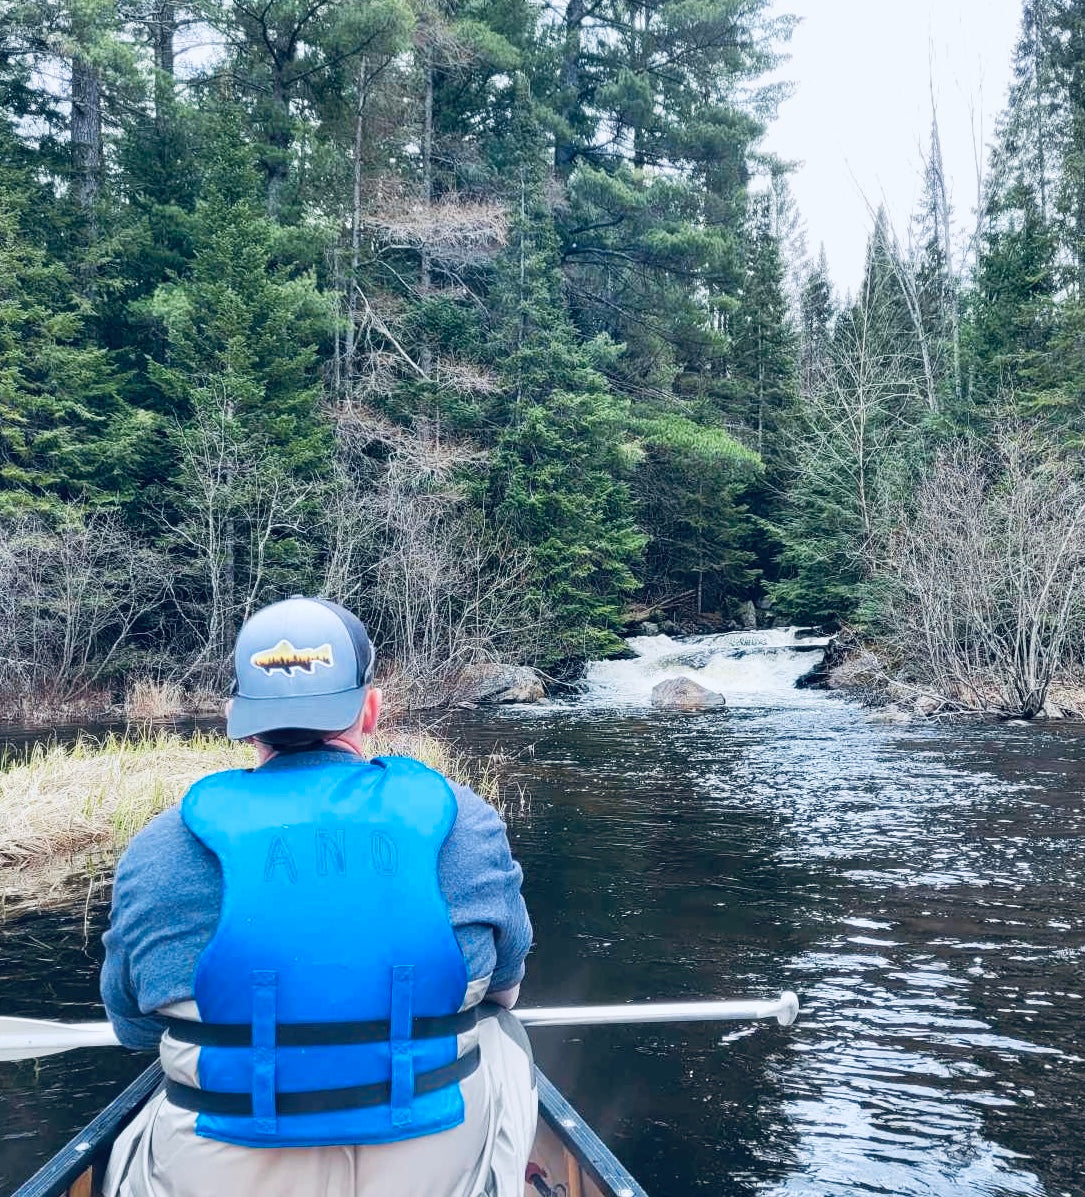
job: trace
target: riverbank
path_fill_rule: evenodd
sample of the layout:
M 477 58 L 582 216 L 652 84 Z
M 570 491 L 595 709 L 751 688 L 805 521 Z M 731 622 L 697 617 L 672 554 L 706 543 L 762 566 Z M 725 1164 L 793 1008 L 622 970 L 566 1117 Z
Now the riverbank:
M 962 687 L 944 694 L 908 682 L 908 664 L 894 664 L 878 641 L 846 627 L 827 645 L 824 660 L 799 682 L 802 688 L 826 690 L 839 693 L 871 709 L 878 720 L 903 723 L 932 718 L 1014 717 L 1013 713 L 1000 710 L 993 692 L 985 705 L 978 693 L 966 693 Z M 1085 678 L 1065 677 L 1054 680 L 1049 687 L 1043 709 L 1035 717 L 1043 720 L 1085 722 Z
M 142 676 L 130 680 L 123 691 L 90 690 L 62 698 L 47 693 L 2 695 L 9 722 L 29 727 L 48 727 L 60 724 L 95 723 L 140 723 L 221 716 L 228 700 L 225 694 L 202 688 L 187 688 L 174 681 Z M 561 684 L 530 666 L 500 662 L 487 661 L 470 664 L 441 679 L 439 686 L 425 686 L 426 701 L 418 701 L 419 679 L 401 671 L 386 672 L 376 680 L 385 692 L 384 710 L 395 718 L 404 718 L 413 713 L 441 711 L 449 708 L 539 703 L 547 697 L 547 682 L 560 689 Z M 574 669 L 579 670 L 584 663 L 577 662 Z
M 120 689 L 113 690 L 92 688 L 61 696 L 49 692 L 3 693 L 2 699 L 6 723 L 31 728 L 46 728 L 58 725 L 136 723 L 177 719 L 221 716 L 227 700 L 226 696 L 206 689 L 186 688 L 175 682 L 147 677 L 136 677 Z
M 9 762 L 0 772 L 0 869 L 24 871 L 97 856 L 109 863 L 150 819 L 177 802 L 196 779 L 216 770 L 250 767 L 256 763 L 253 749 L 215 732 L 198 731 L 186 736 L 162 730 L 94 739 L 84 736 L 72 744 L 35 745 L 25 757 Z M 502 809 L 497 758 L 471 759 L 446 741 L 419 729 L 394 728 L 369 738 L 368 755 L 412 755 L 455 780 L 472 785 L 485 799 Z

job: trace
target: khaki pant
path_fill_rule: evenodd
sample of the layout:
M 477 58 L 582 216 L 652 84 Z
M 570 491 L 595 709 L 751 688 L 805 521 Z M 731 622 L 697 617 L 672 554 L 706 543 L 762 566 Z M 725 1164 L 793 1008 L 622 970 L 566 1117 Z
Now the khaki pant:
M 508 1011 L 499 1010 L 479 1020 L 480 1067 L 461 1083 L 466 1117 L 458 1128 L 392 1144 L 303 1148 L 244 1148 L 195 1135 L 196 1114 L 174 1106 L 158 1093 L 115 1143 L 104 1183 L 105 1197 L 523 1197 L 525 1169 L 534 1139 L 537 1109 L 533 1059 L 524 1029 Z

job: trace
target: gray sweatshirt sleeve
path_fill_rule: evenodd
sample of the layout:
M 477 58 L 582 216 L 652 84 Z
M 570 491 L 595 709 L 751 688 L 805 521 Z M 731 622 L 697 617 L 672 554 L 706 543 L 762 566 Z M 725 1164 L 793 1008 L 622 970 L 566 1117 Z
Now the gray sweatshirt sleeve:
M 221 904 L 221 871 L 217 858 L 184 826 L 177 806 L 157 817 L 131 842 L 118 864 L 115 876 L 110 926 L 104 937 L 105 955 L 101 978 L 102 999 L 119 1038 L 124 1045 L 136 1049 L 156 1048 L 163 1025 L 150 1013 L 172 1002 L 192 999 L 196 962 L 217 928 Z
M 440 853 L 439 864 L 441 887 L 449 903 L 451 920 L 466 960 L 470 980 L 491 974 L 489 992 L 498 992 L 520 983 L 525 973 L 525 959 L 532 944 L 532 928 L 521 892 L 522 870 L 512 856 L 504 823 L 494 809 L 468 787 L 452 784 L 459 805 L 456 822 Z

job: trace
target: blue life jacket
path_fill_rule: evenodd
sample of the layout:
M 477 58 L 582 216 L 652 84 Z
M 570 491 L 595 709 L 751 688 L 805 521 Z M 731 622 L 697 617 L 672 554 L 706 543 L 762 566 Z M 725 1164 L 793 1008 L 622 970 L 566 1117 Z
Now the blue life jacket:
M 171 1036 L 202 1045 L 198 1065 L 199 1089 L 168 1081 L 169 1100 L 198 1112 L 197 1134 L 238 1145 L 274 1147 L 385 1143 L 456 1127 L 465 1117 L 459 1083 L 478 1063 L 477 1050 L 457 1059 L 457 1035 L 473 1024 L 474 1012 L 459 1013 L 467 990 L 466 968 L 439 884 L 438 855 L 456 819 L 457 802 L 445 778 L 415 760 L 393 757 L 366 762 L 344 755 L 342 760 L 301 761 L 282 756 L 255 770 L 233 770 L 205 777 L 188 791 L 180 811 L 186 826 L 219 858 L 223 881 L 222 910 L 216 933 L 197 963 L 194 994 L 202 1022 L 167 1019 Z

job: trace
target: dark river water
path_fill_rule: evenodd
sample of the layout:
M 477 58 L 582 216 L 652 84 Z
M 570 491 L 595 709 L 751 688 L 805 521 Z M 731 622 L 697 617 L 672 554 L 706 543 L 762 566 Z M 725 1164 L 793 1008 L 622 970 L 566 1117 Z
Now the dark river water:
M 718 1194 L 806 1197 L 951 1194 L 972 1197 L 1085 1195 L 1085 913 L 1082 791 L 1085 786 L 1085 731 L 1065 726 L 886 727 L 835 696 L 778 690 L 738 694 L 728 712 L 699 716 L 664 715 L 604 702 L 524 715 L 459 716 L 450 731 L 467 746 L 513 754 L 512 777 L 531 797 L 509 817 L 537 937 L 522 1001 L 529 1004 L 767 995 L 794 988 L 804 1009 L 794 1028 L 729 1024 L 534 1031 L 537 1059 L 654 1197 Z M 0 1066 L 0 1192 L 7 1193 L 96 1111 L 145 1061 L 113 1048 Z M 44 1017 L 93 1018 L 106 896 L 98 888 L 74 908 L 13 916 L 0 929 L 0 1011 Z

